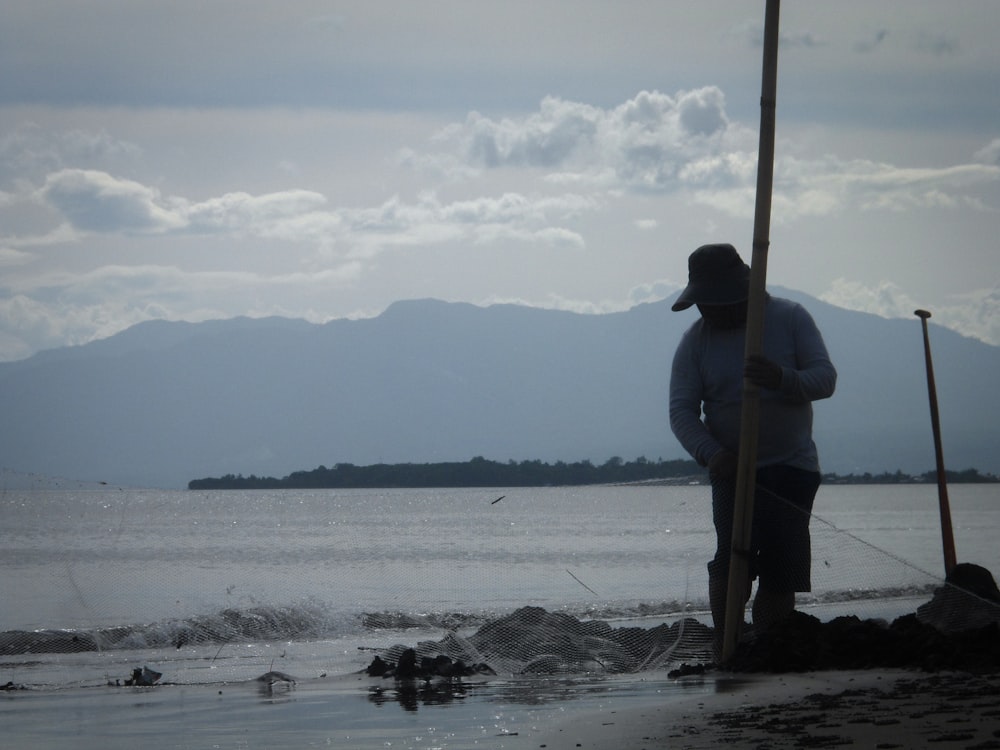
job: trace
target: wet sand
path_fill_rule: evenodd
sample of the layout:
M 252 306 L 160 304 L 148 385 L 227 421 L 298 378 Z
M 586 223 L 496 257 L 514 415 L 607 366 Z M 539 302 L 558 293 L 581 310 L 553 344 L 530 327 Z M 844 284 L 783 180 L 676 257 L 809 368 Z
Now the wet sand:
M 817 748 L 840 747 L 877 748 L 929 748 L 975 750 L 1000 747 L 1000 676 L 977 676 L 964 673 L 838 672 L 769 677 L 742 684 L 734 682 L 731 688 L 707 697 L 621 708 L 611 706 L 601 711 L 577 717 L 543 734 L 525 747 L 591 750 L 685 748 Z
M 270 686 L 255 682 L 218 685 L 163 685 L 141 688 L 104 687 L 57 691 L 6 691 L 0 695 L 0 746 L 24 748 L 216 748 L 329 747 L 352 748 L 485 748 L 610 750 L 676 748 L 796 748 L 829 747 L 1000 749 L 1000 676 L 949 672 L 932 673 L 870 670 L 777 675 L 718 673 L 675 678 L 662 674 L 605 679 L 490 680 L 458 684 L 402 684 L 356 675 Z

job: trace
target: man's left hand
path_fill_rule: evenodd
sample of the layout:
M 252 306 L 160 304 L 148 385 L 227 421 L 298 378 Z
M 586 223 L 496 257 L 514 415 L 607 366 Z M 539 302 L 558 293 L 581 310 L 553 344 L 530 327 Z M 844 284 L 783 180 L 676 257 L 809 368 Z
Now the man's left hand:
M 744 368 L 744 377 L 752 383 L 761 388 L 776 390 L 780 389 L 782 378 L 782 369 L 780 365 L 761 355 L 750 355 L 746 360 Z

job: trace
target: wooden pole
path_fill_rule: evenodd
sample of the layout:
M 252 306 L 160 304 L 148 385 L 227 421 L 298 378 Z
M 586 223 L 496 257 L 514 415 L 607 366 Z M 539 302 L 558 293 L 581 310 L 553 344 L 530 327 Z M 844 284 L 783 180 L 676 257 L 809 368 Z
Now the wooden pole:
M 932 428 L 935 450 L 937 479 L 944 558 L 946 576 L 950 574 L 956 564 L 956 555 L 945 471 L 936 389 L 931 354 L 927 319 L 931 317 L 930 311 L 919 309 L 914 312 L 922 321 L 923 337 Z
M 745 346 L 745 357 L 762 351 L 765 290 L 773 173 L 778 48 L 779 0 L 767 0 L 765 12 L 761 99 L 761 109 L 755 210 Z M 739 640 L 750 585 L 748 552 L 751 537 L 759 423 L 759 389 L 744 379 L 737 475 L 722 657 L 723 664 L 733 655 Z

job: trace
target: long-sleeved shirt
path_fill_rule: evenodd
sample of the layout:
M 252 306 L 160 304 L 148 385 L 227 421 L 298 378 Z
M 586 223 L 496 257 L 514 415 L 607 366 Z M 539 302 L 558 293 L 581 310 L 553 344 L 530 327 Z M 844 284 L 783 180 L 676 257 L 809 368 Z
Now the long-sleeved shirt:
M 837 376 L 820 333 L 808 312 L 800 305 L 787 299 L 768 297 L 765 305 L 762 354 L 783 368 L 779 390 L 760 389 L 760 424 L 757 452 L 757 466 L 782 464 L 819 472 L 817 449 L 812 438 L 812 401 L 830 397 L 834 392 Z M 700 465 L 705 465 L 721 449 L 738 452 L 742 409 L 745 327 L 734 329 L 713 328 L 700 318 L 684 333 L 673 360 L 670 385 L 670 427 L 682 445 Z

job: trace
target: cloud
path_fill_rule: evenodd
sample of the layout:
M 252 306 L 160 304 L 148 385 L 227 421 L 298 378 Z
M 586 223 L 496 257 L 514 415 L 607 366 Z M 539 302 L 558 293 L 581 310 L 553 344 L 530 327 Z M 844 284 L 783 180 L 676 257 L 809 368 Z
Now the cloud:
M 923 32 L 919 34 L 915 47 L 917 51 L 931 55 L 935 57 L 949 57 L 957 55 L 960 51 L 961 47 L 959 41 L 954 37 L 942 32 Z
M 41 349 L 67 345 L 75 343 L 73 334 L 67 330 L 68 325 L 78 320 L 76 317 L 58 316 L 52 306 L 23 294 L 0 297 L 0 361 L 9 361 L 23 358 Z M 93 328 L 85 320 L 80 326 L 88 331 L 88 335 L 93 335 Z
M 562 164 L 588 145 L 596 136 L 601 113 L 597 108 L 548 96 L 542 102 L 539 112 L 519 120 L 505 119 L 494 121 L 476 112 L 471 112 L 463 126 L 454 126 L 450 131 L 461 138 L 469 162 L 491 168 L 507 166 L 553 167 Z
M 112 136 L 105 128 L 92 129 L 76 128 L 53 132 L 33 121 L 27 120 L 0 135 L 0 184 L 9 183 L 11 178 L 38 180 L 51 173 L 70 166 L 78 168 L 95 168 L 112 164 L 123 165 L 131 163 L 141 156 L 143 150 L 132 142 Z
M 222 232 L 247 233 L 267 237 L 302 238 L 302 217 L 314 215 L 327 202 L 323 195 L 310 191 L 292 190 L 255 196 L 242 192 L 230 193 L 201 202 L 192 202 L 180 197 L 163 197 L 158 190 L 132 180 L 116 177 L 98 170 L 64 169 L 48 176 L 40 193 L 41 198 L 69 220 L 73 227 L 82 231 L 100 233 L 154 234 L 181 231 L 197 234 Z
M 979 196 L 977 191 L 1000 184 L 1000 167 L 986 164 L 963 164 L 938 168 L 907 168 L 865 160 L 841 160 L 831 156 L 805 160 L 790 156 L 776 158 L 772 201 L 774 222 L 787 222 L 809 217 L 836 215 L 852 210 L 906 212 L 928 209 L 947 209 L 967 208 L 977 211 L 991 211 Z M 740 154 L 731 154 L 726 157 L 715 157 L 715 163 L 687 165 L 685 175 L 694 175 L 687 180 L 698 187 L 692 199 L 731 215 L 744 218 L 752 215 L 755 197 L 755 185 L 752 181 L 756 165 Z M 703 188 L 698 182 L 710 183 Z
M 329 255 L 338 246 L 340 255 L 358 258 L 370 257 L 386 247 L 417 246 L 467 239 L 482 242 L 504 237 L 549 244 L 582 244 L 582 238 L 560 223 L 596 209 L 601 202 L 596 198 L 573 193 L 528 195 L 514 192 L 443 202 L 430 190 L 409 203 L 396 196 L 378 205 L 366 207 L 328 207 L 326 197 L 314 191 L 295 189 L 259 195 L 236 191 L 195 203 L 181 196 L 163 196 L 157 189 L 95 170 L 67 169 L 49 175 L 38 195 L 78 232 L 138 235 L 174 234 L 248 236 L 294 243 L 307 243 Z M 11 245 L 37 244 L 39 238 L 6 238 Z M 66 232 L 58 232 L 53 239 L 68 239 Z
M 994 345 L 1000 346 L 1000 289 L 995 288 L 980 290 L 952 296 L 953 303 L 947 305 L 934 313 L 939 322 L 949 327 Z
M 994 165 L 1000 165 L 1000 138 L 995 138 L 988 144 L 974 154 L 974 159 L 978 162 Z
M 866 312 L 889 318 L 911 316 L 918 305 L 893 282 L 884 281 L 871 285 L 841 277 L 833 281 L 829 290 L 821 295 L 821 299 L 839 307 Z
M 1000 289 L 995 288 L 951 296 L 948 302 L 936 306 L 933 312 L 933 320 L 937 323 L 992 345 L 1000 345 Z M 842 308 L 861 311 L 889 318 L 910 318 L 921 305 L 892 282 L 886 281 L 870 284 L 840 277 L 834 280 L 829 289 L 819 296 L 825 301 Z
M 856 42 L 852 47 L 855 52 L 866 54 L 872 53 L 881 46 L 889 34 L 888 30 L 883 28 L 876 31 L 870 38 Z
M 953 208 L 961 204 L 974 208 L 981 207 L 973 196 L 963 194 L 964 191 L 1000 181 L 1000 168 L 987 165 L 974 164 L 937 168 L 905 168 L 865 161 L 853 161 L 842 164 L 840 173 L 824 179 L 825 184 L 839 183 L 841 193 L 847 199 L 845 203 L 867 209 L 880 209 L 898 211 L 928 208 Z
M 154 233 L 180 228 L 186 223 L 176 210 L 162 206 L 159 191 L 133 181 L 114 177 L 102 171 L 79 169 L 65 169 L 49 175 L 41 192 L 42 198 L 66 217 L 76 229 L 92 232 L 125 232 Z
M 600 184 L 640 191 L 676 190 L 689 181 L 732 181 L 728 170 L 751 161 L 746 148 L 756 148 L 750 131 L 732 125 L 726 112 L 724 95 L 718 87 L 709 86 L 671 96 L 655 91 L 644 91 L 619 106 L 608 109 L 552 97 L 544 98 L 537 112 L 520 118 L 491 119 L 474 112 L 463 122 L 450 125 L 436 136 L 432 143 L 453 145 L 454 151 L 437 154 L 443 172 L 455 173 L 454 158 L 460 157 L 468 166 L 488 169 L 523 168 L 547 171 L 557 183 Z M 729 152 L 729 157 L 715 158 L 719 151 Z M 745 171 L 740 169 L 740 179 L 745 179 Z
M 371 257 L 389 247 L 423 246 L 467 240 L 479 244 L 512 240 L 540 245 L 582 246 L 583 238 L 560 223 L 593 209 L 599 204 L 596 199 L 575 194 L 549 195 L 528 195 L 512 192 L 445 203 L 434 193 L 428 191 L 411 203 L 404 202 L 397 196 L 376 207 L 340 209 L 338 213 L 341 224 L 339 240 L 345 247 L 350 247 L 352 257 Z
M 634 193 L 677 193 L 739 219 L 753 216 L 757 165 L 756 135 L 728 118 L 723 92 L 712 86 L 670 95 L 645 90 L 618 106 L 605 109 L 550 97 L 542 102 L 537 112 L 518 118 L 490 119 L 476 112 L 440 132 L 431 145 L 450 145 L 453 150 L 421 156 L 421 164 L 441 163 L 441 171 L 459 175 L 458 160 L 469 170 L 525 169 L 537 171 L 552 185 L 573 185 L 582 190 L 626 191 Z M 929 208 L 985 208 L 974 191 L 1000 181 L 1000 173 L 994 164 L 962 164 L 936 168 L 903 168 L 890 164 L 825 156 L 809 159 L 780 155 L 775 164 L 774 200 L 776 221 L 786 221 L 853 210 L 907 211 Z M 980 163 L 996 159 L 1000 148 L 994 144 L 977 154 Z
M 314 217 L 326 205 L 326 197 L 313 191 L 301 190 L 288 190 L 256 196 L 243 192 L 228 193 L 216 198 L 193 204 L 179 202 L 178 213 L 186 230 L 195 233 L 225 231 L 254 234 L 267 237 L 301 239 L 303 235 L 310 236 L 303 222 L 303 217 Z
M 642 303 L 655 302 L 666 298 L 683 288 L 687 284 L 674 281 L 670 279 L 661 279 L 656 281 L 638 285 L 630 290 L 628 295 L 629 307 L 634 306 Z
M 270 275 L 248 271 L 186 271 L 174 266 L 144 265 L 105 265 L 81 274 L 55 270 L 29 280 L 5 282 L 7 294 L 0 295 L 0 362 L 23 358 L 41 349 L 80 344 L 113 335 L 137 323 L 154 319 L 200 321 L 245 315 L 252 317 L 280 315 L 324 322 L 331 316 L 309 310 L 307 299 L 320 298 L 333 290 L 356 282 L 362 270 L 359 262 L 347 261 L 327 268 Z
M 371 259 L 390 249 L 426 248 L 450 242 L 468 252 L 479 245 L 519 243 L 535 248 L 582 248 L 585 238 L 566 223 L 599 207 L 600 199 L 573 193 L 529 194 L 510 192 L 446 202 L 429 190 L 410 202 L 396 196 L 377 205 L 365 207 L 329 207 L 325 196 L 313 191 L 291 190 L 255 195 L 238 191 L 196 202 L 96 170 L 64 169 L 50 175 L 35 195 L 66 218 L 72 228 L 61 226 L 43 236 L 7 238 L 0 246 L 0 264 L 12 268 L 38 261 L 30 274 L 6 275 L 0 286 L 0 360 L 18 358 L 49 346 L 77 344 L 108 336 L 140 321 L 156 318 L 194 321 L 238 315 L 286 314 L 295 317 L 308 316 L 308 299 L 322 300 L 333 289 L 356 286 L 371 266 Z M 298 253 L 299 269 L 278 274 L 245 270 L 237 260 L 231 270 L 204 271 L 163 265 L 107 263 L 83 272 L 44 265 L 45 252 L 27 253 L 22 247 L 56 243 L 77 244 L 98 234 L 169 239 L 172 244 L 201 235 L 219 239 L 252 237 L 313 246 L 313 253 Z
M 35 257 L 33 254 L 7 247 L 0 246 L 0 268 L 18 266 L 26 264 L 32 261 Z
M 78 232 L 133 235 L 218 234 L 307 244 L 322 254 L 369 258 L 386 248 L 461 241 L 492 242 L 510 238 L 550 245 L 554 238 L 582 247 L 584 237 L 564 222 L 599 211 L 617 194 L 676 193 L 690 201 L 743 220 L 754 214 L 757 137 L 752 130 L 730 120 L 722 91 L 713 85 L 669 95 L 645 90 L 615 107 L 603 108 L 553 97 L 545 98 L 534 113 L 494 120 L 473 111 L 465 120 L 445 127 L 430 142 L 427 154 L 412 150 L 400 155 L 400 164 L 440 167 L 439 174 L 470 181 L 477 171 L 518 170 L 520 183 L 537 176 L 545 189 L 474 196 L 443 204 L 430 189 L 410 202 L 396 196 L 374 206 L 331 207 L 321 192 L 296 188 L 260 194 L 234 191 L 199 201 L 164 195 L 154 187 L 97 169 L 63 168 L 48 174 L 36 196 Z M 992 163 L 1000 149 L 994 142 L 977 153 L 979 163 L 938 168 L 902 168 L 872 161 L 780 156 L 775 164 L 774 219 L 780 223 L 852 210 L 907 211 L 926 209 L 985 208 L 977 191 L 1000 180 L 1000 167 Z M 116 140 L 98 134 L 63 139 L 80 144 L 77 150 L 116 151 Z M 46 234 L 6 238 L 9 247 L 22 247 Z M 48 230 L 53 242 L 65 237 L 66 231 Z M 574 190 L 552 195 L 549 189 L 561 187 Z
M 779 49 L 810 48 L 824 46 L 824 42 L 814 32 L 802 29 L 787 29 L 781 28 L 779 23 Z M 728 35 L 742 41 L 746 46 L 757 49 L 763 47 L 764 25 L 762 21 L 751 20 L 733 28 Z

